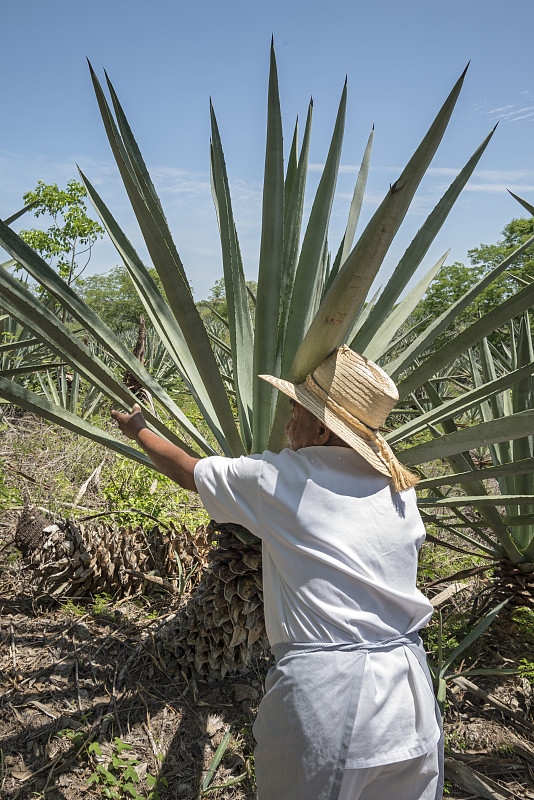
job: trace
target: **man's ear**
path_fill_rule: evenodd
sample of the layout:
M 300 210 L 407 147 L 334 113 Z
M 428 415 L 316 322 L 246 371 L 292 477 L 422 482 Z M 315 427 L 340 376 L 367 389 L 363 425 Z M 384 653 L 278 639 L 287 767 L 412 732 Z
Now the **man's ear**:
M 325 445 L 329 440 L 331 436 L 331 430 L 322 423 L 321 422 L 317 430 L 316 441 L 317 445 Z

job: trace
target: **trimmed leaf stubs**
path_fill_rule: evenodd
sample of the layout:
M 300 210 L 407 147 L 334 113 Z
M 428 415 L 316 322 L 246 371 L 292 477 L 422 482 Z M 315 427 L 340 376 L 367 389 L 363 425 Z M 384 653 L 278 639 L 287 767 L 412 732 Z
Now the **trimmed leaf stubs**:
M 260 656 L 267 651 L 268 645 L 264 621 L 261 562 L 261 542 L 245 543 L 228 532 L 237 526 L 209 524 L 212 533 L 218 540 L 218 547 L 208 555 L 209 565 L 197 590 L 186 605 L 161 633 L 166 651 L 178 662 L 177 668 L 185 671 L 223 676 L 228 673 L 238 673 L 250 664 L 254 656 Z

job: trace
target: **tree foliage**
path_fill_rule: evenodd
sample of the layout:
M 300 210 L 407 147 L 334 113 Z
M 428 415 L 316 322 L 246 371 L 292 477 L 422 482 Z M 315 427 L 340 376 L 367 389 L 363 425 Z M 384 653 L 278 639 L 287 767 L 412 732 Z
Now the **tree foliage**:
M 94 310 L 111 329 L 120 334 L 125 331 L 138 328 L 141 313 L 146 316 L 146 312 L 125 266 L 120 265 L 113 268 L 106 273 L 89 276 L 77 284 L 79 293 L 88 306 Z M 151 268 L 149 272 L 163 294 L 163 287 L 155 269 Z M 152 327 L 151 321 L 146 319 L 147 327 Z
M 35 189 L 27 191 L 23 197 L 25 204 L 36 203 L 33 212 L 36 217 L 47 215 L 51 222 L 48 228 L 22 230 L 19 235 L 52 266 L 57 270 L 59 274 L 69 285 L 82 273 L 89 261 L 93 245 L 104 233 L 102 226 L 88 216 L 85 200 L 87 194 L 84 185 L 73 179 L 68 181 L 65 189 L 60 189 L 57 184 L 46 184 L 40 179 Z M 81 256 L 85 256 L 81 265 L 78 260 Z

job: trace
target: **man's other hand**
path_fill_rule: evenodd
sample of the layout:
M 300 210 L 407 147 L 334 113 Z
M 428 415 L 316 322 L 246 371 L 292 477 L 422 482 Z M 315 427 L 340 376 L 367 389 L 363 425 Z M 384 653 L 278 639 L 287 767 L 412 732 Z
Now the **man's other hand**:
M 136 403 L 132 406 L 131 414 L 120 412 L 115 410 L 111 410 L 111 415 L 113 419 L 117 421 L 119 428 L 124 435 L 133 440 L 137 440 L 137 436 L 141 430 L 147 427 L 140 405 Z

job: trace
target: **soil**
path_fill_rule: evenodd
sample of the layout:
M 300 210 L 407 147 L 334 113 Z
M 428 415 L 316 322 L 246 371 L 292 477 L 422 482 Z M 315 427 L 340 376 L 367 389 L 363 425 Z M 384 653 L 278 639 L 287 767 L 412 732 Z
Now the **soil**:
M 11 558 L 9 544 L 0 554 L 0 684 L 0 797 L 4 800 L 73 800 L 113 796 L 114 781 L 119 775 L 125 787 L 128 763 L 113 768 L 112 756 L 131 763 L 137 778 L 117 796 L 149 798 L 155 778 L 161 800 L 196 800 L 201 797 L 229 800 L 254 798 L 252 723 L 262 694 L 264 676 L 270 664 L 262 660 L 242 675 L 210 680 L 189 679 L 164 663 L 155 634 L 169 614 L 169 600 L 162 596 L 149 600 L 130 599 L 107 606 L 90 598 L 71 603 L 38 596 L 31 575 L 21 559 Z M 526 676 L 471 676 L 475 689 L 451 683 L 445 728 L 448 756 L 446 797 L 455 800 L 484 797 L 534 799 L 534 721 L 532 711 L 532 685 Z M 471 668 L 514 667 L 529 654 L 523 633 L 510 614 L 478 642 Z M 230 740 L 213 775 L 208 774 L 218 749 Z M 465 774 L 476 783 L 468 790 Z M 121 750 L 123 742 L 132 749 Z M 5 531 L 13 522 L 4 522 Z

